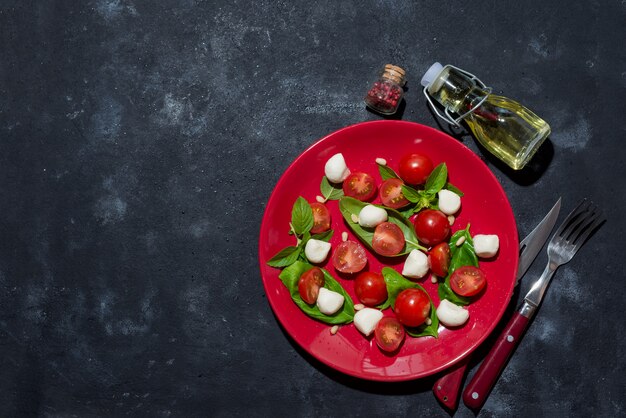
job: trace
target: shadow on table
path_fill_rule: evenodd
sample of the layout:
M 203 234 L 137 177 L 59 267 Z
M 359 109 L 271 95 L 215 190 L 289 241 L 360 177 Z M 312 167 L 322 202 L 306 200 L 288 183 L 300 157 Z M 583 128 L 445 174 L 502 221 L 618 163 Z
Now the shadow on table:
M 416 380 L 412 380 L 401 382 L 381 382 L 362 379 L 351 376 L 338 371 L 328 366 L 315 358 L 294 341 L 292 337 L 286 332 L 274 314 L 277 323 L 279 324 L 281 331 L 297 353 L 322 374 L 335 381 L 347 387 L 368 393 L 391 395 L 407 395 L 419 393 L 431 390 L 435 380 L 433 376 Z
M 390 115 L 385 115 L 375 111 L 366 106 L 365 107 L 368 113 L 372 115 L 377 115 L 375 116 L 381 117 L 387 120 L 402 120 L 406 107 L 406 101 L 403 99 L 398 106 L 398 108 L 394 114 Z
M 483 155 L 490 163 L 517 184 L 523 186 L 528 186 L 533 184 L 540 179 L 543 174 L 547 169 L 554 156 L 554 146 L 548 137 L 532 158 L 522 170 L 514 170 L 492 154 L 477 141 L 476 142 Z
M 358 378 L 342 373 L 326 365 L 318 360 L 297 344 L 285 330 L 276 317 L 276 322 L 279 324 L 281 331 L 297 353 L 322 374 L 342 385 L 367 393 L 389 395 L 409 395 L 431 391 L 435 381 L 445 373 L 445 371 L 437 374 L 419 379 L 400 382 L 383 382 L 371 381 Z M 516 309 L 518 301 L 519 291 L 516 287 L 506 311 L 496 327 L 487 339 L 471 354 L 471 358 L 468 370 L 472 370 L 483 360 L 506 325 Z M 443 409 L 453 416 L 455 411 L 449 411 L 442 405 Z M 466 376 L 465 383 L 468 381 L 468 376 Z M 480 411 L 473 411 L 477 413 Z

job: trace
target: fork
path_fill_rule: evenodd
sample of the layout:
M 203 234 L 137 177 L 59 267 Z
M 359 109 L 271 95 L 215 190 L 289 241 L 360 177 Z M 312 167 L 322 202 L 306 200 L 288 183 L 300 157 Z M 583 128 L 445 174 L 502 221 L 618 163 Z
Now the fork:
M 517 346 L 532 317 L 536 312 L 542 300 L 550 281 L 558 267 L 570 261 L 590 236 L 605 220 L 600 210 L 589 200 L 583 199 L 581 203 L 569 214 L 552 237 L 548 245 L 548 262 L 540 278 L 536 280 L 525 297 L 522 305 L 509 322 L 466 388 L 463 394 L 464 403 L 470 408 L 476 410 L 482 407 L 505 365 Z

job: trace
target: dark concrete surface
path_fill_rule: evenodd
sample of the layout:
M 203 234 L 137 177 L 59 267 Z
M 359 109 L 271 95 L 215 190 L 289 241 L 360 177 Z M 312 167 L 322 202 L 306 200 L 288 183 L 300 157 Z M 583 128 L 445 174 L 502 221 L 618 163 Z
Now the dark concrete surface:
M 474 72 L 499 92 L 525 104 L 551 123 L 553 133 L 527 171 L 514 174 L 485 154 L 467 134 L 459 139 L 486 160 L 508 194 L 523 237 L 560 195 L 566 211 L 587 195 L 604 208 L 608 221 L 572 262 L 559 270 L 539 313 L 479 416 L 626 416 L 624 293 L 625 122 L 626 62 L 624 49 L 626 5 L 619 1 L 554 2 L 232 1 L 159 1 L 102 0 L 74 2 L 5 0 L 0 3 L 0 390 L 1 416 L 90 416 L 447 416 L 430 391 L 433 379 L 395 384 L 372 383 L 346 377 L 325 367 L 297 347 L 280 328 L 265 297 L 257 261 L 258 233 L 265 203 L 284 169 L 312 142 L 343 126 L 381 118 L 365 109 L 361 101 L 376 71 L 388 61 L 405 67 L 409 81 L 402 119 L 439 127 L 420 92 L 419 78 L 435 59 Z M 528 274 L 540 274 L 546 256 L 541 256 Z M 519 301 L 530 283 L 525 280 L 515 298 Z M 457 416 L 475 415 L 462 405 Z

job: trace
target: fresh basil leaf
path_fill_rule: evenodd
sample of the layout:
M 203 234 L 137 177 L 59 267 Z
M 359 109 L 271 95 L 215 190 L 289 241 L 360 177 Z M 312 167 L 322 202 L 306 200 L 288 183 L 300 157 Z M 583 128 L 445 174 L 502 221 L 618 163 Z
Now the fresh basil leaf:
M 446 163 L 442 163 L 435 167 L 429 176 L 425 184 L 424 189 L 425 192 L 434 195 L 438 193 L 442 189 L 446 183 L 448 174 Z
M 339 185 L 331 184 L 326 176 L 323 176 L 320 186 L 320 190 L 323 197 L 327 200 L 337 200 L 341 198 L 344 194 L 342 187 Z
M 394 305 L 396 297 L 397 299 L 397 294 L 401 291 L 398 277 L 399 273 L 392 268 L 388 267 L 384 267 L 381 272 L 383 276 L 386 285 L 387 291 L 387 299 L 380 305 L 376 306 L 376 309 L 383 310 Z M 400 275 L 401 279 L 403 277 Z
M 407 218 L 423 209 L 429 207 L 433 207 L 433 202 L 436 202 L 437 199 L 436 194 L 431 193 L 425 190 L 419 190 L 403 184 L 402 189 L 402 193 L 411 203 L 415 204 L 410 210 L 410 212 L 406 211 L 408 214 L 408 216 L 404 213 Z
M 419 202 L 414 208 L 414 213 L 417 213 L 423 209 L 424 209 L 430 206 L 429 205 L 427 202 L 421 201 L 423 202 Z
M 352 214 L 358 216 L 362 208 L 370 204 L 370 203 L 360 201 L 351 197 L 344 196 L 339 202 L 339 207 L 343 217 L 349 227 L 360 240 L 373 252 L 372 242 L 375 231 L 371 228 L 362 228 L 359 224 L 352 221 Z M 388 221 L 398 225 L 404 234 L 406 243 L 404 249 L 394 257 L 407 255 L 411 250 L 416 249 L 424 250 L 425 248 L 418 244 L 418 240 L 415 234 L 413 225 L 400 213 L 396 210 L 379 205 L 374 205 L 386 210 L 388 215 Z
M 321 233 L 312 235 L 311 238 L 313 239 L 329 242 L 333 235 L 333 231 L 332 229 Z
M 451 260 L 449 270 L 449 275 L 459 267 L 467 265 L 478 267 L 478 261 L 473 244 L 473 240 L 469 231 L 470 226 L 469 223 L 465 229 L 456 231 L 451 237 L 449 243 L 451 254 Z M 464 242 L 458 247 L 456 243 L 461 236 L 465 238 Z
M 419 191 L 411 187 L 406 185 L 402 185 L 402 193 L 405 197 L 408 200 L 412 203 L 416 203 L 420 201 L 421 197 Z
M 440 299 L 446 299 L 454 303 L 461 305 L 467 305 L 471 302 L 471 298 L 458 295 L 453 292 L 450 286 L 450 280 L 451 276 L 457 268 L 468 265 L 478 267 L 478 259 L 475 252 L 472 238 L 469 232 L 470 225 L 468 224 L 466 228 L 455 232 L 450 239 L 449 243 L 451 254 L 451 258 L 447 276 L 444 282 L 439 284 L 438 291 Z M 455 244 L 461 236 L 465 238 L 464 242 L 459 247 Z
M 304 251 L 305 248 L 307 243 L 312 237 L 310 231 L 306 230 L 302 235 L 302 239 L 298 238 L 298 247 L 300 247 L 302 251 L 301 251 L 299 256 L 298 259 L 304 261 L 304 262 L 308 262 L 308 260 Z
M 323 271 L 325 278 L 325 283 L 324 287 L 341 294 L 344 296 L 344 304 L 341 310 L 331 316 L 325 315 L 320 312 L 322 316 L 327 318 L 331 317 L 333 322 L 327 322 L 335 324 L 341 323 L 343 324 L 352 322 L 355 314 L 354 303 L 351 297 L 333 276 L 329 272 L 324 269 L 320 269 Z
M 291 293 L 292 289 L 297 289 L 299 279 L 302 274 L 308 270 L 313 267 L 311 264 L 299 261 L 286 268 L 279 274 L 279 278 Z
M 344 296 L 344 303 L 341 309 L 333 315 L 326 315 L 320 312 L 316 305 L 310 305 L 303 301 L 298 290 L 298 282 L 302 274 L 315 266 L 308 263 L 298 261 L 293 264 L 282 271 L 279 277 L 290 293 L 292 299 L 303 312 L 312 318 L 328 324 L 346 324 L 352 322 L 355 313 L 354 304 L 351 298 L 339 283 L 325 270 L 321 269 L 324 274 L 325 283 L 324 286 L 328 289 L 339 293 Z
M 438 295 L 440 300 L 446 299 L 458 305 L 462 305 L 463 306 L 468 305 L 471 301 L 469 298 L 462 296 L 457 295 L 450 287 L 449 278 L 446 278 L 446 280 L 438 285 Z
M 291 223 L 294 231 L 297 236 L 301 235 L 308 231 L 313 227 L 314 221 L 312 210 L 310 205 L 304 198 L 300 196 L 294 204 L 292 211 L 292 219 Z
M 407 207 L 409 208 L 398 210 L 398 211 L 401 215 L 407 219 L 411 217 L 415 212 L 414 207 Z
M 435 308 L 432 300 L 428 294 L 422 286 L 405 278 L 393 268 L 387 267 L 383 267 L 382 273 L 387 286 L 388 298 L 384 305 L 383 303 L 384 308 L 390 306 L 394 308 L 397 297 L 401 291 L 411 288 L 418 288 L 425 292 L 429 298 L 431 307 L 430 314 L 431 323 L 429 325 L 425 324 L 419 327 L 413 328 L 405 328 L 407 333 L 411 336 L 416 337 L 429 336 L 438 337 L 438 326 L 439 322 L 437 317 Z
M 447 182 L 444 188 L 456 194 L 461 197 L 465 196 L 464 195 L 464 193 L 459 189 L 453 185 L 449 182 Z
M 298 240 L 298 245 L 304 248 L 306 244 L 311 237 L 311 234 L 309 230 L 307 230 L 302 234 L 302 238 Z
M 269 260 L 267 262 L 268 265 L 272 267 L 277 267 L 279 268 L 288 266 L 292 264 L 297 260 L 299 255 L 301 251 L 301 247 L 297 246 L 288 246 L 280 251 Z
M 380 175 L 383 181 L 388 179 L 395 178 L 400 178 L 396 172 L 388 166 L 386 165 L 382 165 L 378 164 L 378 167 Z
M 426 250 L 426 248 L 420 245 L 417 237 L 415 234 L 414 226 L 403 216 L 398 212 L 394 210 L 387 208 L 388 214 L 388 221 L 397 225 L 401 230 L 405 238 L 405 247 L 403 253 L 397 255 L 408 254 L 414 249 L 421 250 Z
M 352 221 L 352 214 L 358 216 L 362 208 L 368 204 L 353 198 L 344 196 L 343 198 L 339 200 L 339 208 L 345 221 L 348 226 L 366 246 L 373 251 L 372 245 L 371 245 L 373 238 L 374 230 L 370 228 L 365 229 L 358 224 Z
M 391 303 L 388 297 L 387 300 L 381 304 L 376 306 L 375 308 L 381 310 L 381 311 L 385 309 L 386 309 L 391 306 Z
M 414 287 L 419 286 L 415 283 L 407 279 L 394 269 L 390 267 L 384 267 L 381 272 L 386 283 L 388 296 L 387 301 L 387 306 L 391 306 L 392 310 L 395 305 L 395 301 L 399 293 L 403 290 Z
M 438 209 L 437 203 L 438 199 L 436 194 L 428 193 L 424 191 L 420 191 L 421 199 L 416 206 L 415 212 L 419 212 L 421 210 L 425 208 L 434 208 Z

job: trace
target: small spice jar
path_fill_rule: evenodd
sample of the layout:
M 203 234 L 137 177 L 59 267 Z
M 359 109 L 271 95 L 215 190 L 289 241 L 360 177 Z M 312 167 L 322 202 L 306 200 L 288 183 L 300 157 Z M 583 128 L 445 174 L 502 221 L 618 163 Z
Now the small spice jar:
M 390 64 L 386 64 L 379 78 L 368 92 L 364 100 L 367 106 L 379 113 L 386 115 L 390 115 L 396 112 L 404 94 L 403 87 L 405 83 L 405 71 L 400 67 Z

